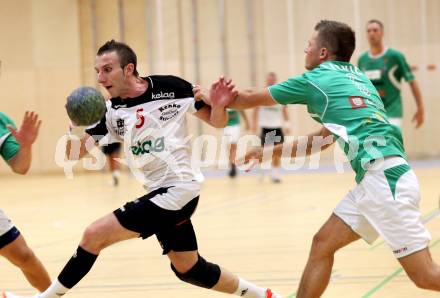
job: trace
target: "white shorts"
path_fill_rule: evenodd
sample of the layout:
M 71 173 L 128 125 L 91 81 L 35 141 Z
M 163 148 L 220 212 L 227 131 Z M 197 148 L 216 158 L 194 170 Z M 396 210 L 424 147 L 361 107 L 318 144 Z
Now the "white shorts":
M 224 136 L 227 136 L 228 138 L 229 143 L 235 144 L 239 142 L 238 141 L 240 137 L 240 125 L 238 124 L 236 125 L 226 126 L 223 131 Z
M 392 250 L 397 259 L 427 248 L 432 237 L 420 220 L 420 212 L 419 207 L 420 195 L 417 177 L 402 157 L 386 157 L 381 166 L 376 168 L 377 164 L 369 169 L 360 183 L 344 197 L 335 209 L 334 214 L 340 218 L 367 242 L 371 245 L 380 234 Z
M 402 118 L 388 118 L 389 122 L 394 125 L 399 127 L 400 129 L 402 125 Z
M 0 209 L 0 236 L 4 235 L 7 232 L 13 227 L 12 221 L 8 218 L 4 212 Z

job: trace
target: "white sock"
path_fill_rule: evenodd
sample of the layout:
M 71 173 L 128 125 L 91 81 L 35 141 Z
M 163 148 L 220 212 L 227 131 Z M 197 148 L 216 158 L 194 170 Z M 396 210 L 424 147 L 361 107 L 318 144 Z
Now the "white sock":
M 242 297 L 251 298 L 265 298 L 266 288 L 262 288 L 255 285 L 241 278 L 239 278 L 239 282 L 238 287 L 234 294 L 235 295 Z
M 271 177 L 274 178 L 279 178 L 279 167 L 273 167 L 271 170 Z
M 113 171 L 112 172 L 112 176 L 118 178 L 120 177 L 120 171 L 119 170 L 115 170 Z
M 55 279 L 49 287 L 48 289 L 36 296 L 36 298 L 58 298 L 62 296 L 70 290 L 62 285 L 58 280 L 59 279 Z
M 264 177 L 264 176 L 268 176 L 270 172 L 270 169 L 260 169 L 260 175 Z

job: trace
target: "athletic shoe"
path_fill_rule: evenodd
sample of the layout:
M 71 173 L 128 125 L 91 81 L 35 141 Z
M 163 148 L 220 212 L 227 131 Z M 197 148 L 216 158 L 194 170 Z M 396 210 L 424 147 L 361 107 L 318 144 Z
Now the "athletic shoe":
M 118 177 L 114 176 L 112 178 L 112 185 L 116 187 L 117 185 L 118 187 L 119 181 Z
M 272 179 L 271 177 L 272 183 L 278 184 L 281 183 L 281 179 L 278 177 L 272 177 Z

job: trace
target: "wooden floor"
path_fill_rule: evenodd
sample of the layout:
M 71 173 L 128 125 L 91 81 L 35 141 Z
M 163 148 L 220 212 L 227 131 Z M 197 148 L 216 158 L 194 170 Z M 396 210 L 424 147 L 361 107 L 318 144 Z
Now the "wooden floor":
M 283 184 L 275 185 L 267 181 L 260 183 L 255 176 L 239 177 L 232 181 L 224 177 L 208 178 L 204 185 L 200 204 L 193 218 L 198 237 L 200 251 L 203 256 L 260 285 L 272 287 L 285 297 L 294 297 L 301 273 L 306 261 L 312 237 L 321 225 L 328 217 L 339 200 L 354 184 L 353 174 L 317 173 L 295 173 L 283 176 Z M 99 173 L 68 180 L 62 176 L 1 177 L 2 195 L 0 206 L 13 220 L 25 236 L 30 245 L 47 267 L 52 277 L 56 276 L 74 251 L 87 224 L 143 193 L 143 189 L 131 178 L 124 176 L 118 189 L 108 186 L 108 176 Z M 161 255 L 161 250 L 155 238 L 142 241 L 138 239 L 119 244 L 109 248 L 102 253 L 92 270 L 66 297 L 102 298 L 149 297 L 195 298 L 227 296 L 187 285 L 177 280 L 170 269 L 168 259 Z M 362 241 L 352 244 L 336 256 L 332 280 L 324 297 L 439 297 L 435 293 L 419 290 L 408 280 L 386 245 L 379 239 L 374 246 L 369 246 Z M 422 213 L 426 216 L 438 209 L 440 168 L 417 168 L 423 198 L 421 204 Z M 19 271 L 5 260 L 0 258 L 0 287 L 21 294 L 33 293 Z M 432 234 L 432 253 L 434 258 L 440 260 L 440 217 L 432 219 L 426 224 Z

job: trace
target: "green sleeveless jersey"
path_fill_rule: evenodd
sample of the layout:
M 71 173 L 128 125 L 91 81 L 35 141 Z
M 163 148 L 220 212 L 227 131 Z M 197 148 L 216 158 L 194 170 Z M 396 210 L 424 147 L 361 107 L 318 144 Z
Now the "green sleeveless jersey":
M 228 119 L 227 126 L 236 125 L 238 125 L 240 122 L 240 116 L 238 111 L 230 109 L 227 109 L 228 113 Z
M 0 154 L 3 158 L 4 160 L 8 161 L 18 153 L 20 147 L 13 136 L 10 133 L 6 126 L 7 125 L 11 125 L 15 127 L 15 125 L 13 121 L 6 115 L 4 113 L 0 112 Z
M 387 48 L 382 55 L 372 57 L 369 52 L 366 52 L 361 55 L 358 61 L 358 66 L 368 77 L 376 88 L 383 102 L 388 117 L 393 118 L 402 118 L 403 110 L 401 96 L 401 81 L 403 77 L 407 82 L 415 79 L 408 64 L 407 63 L 403 54 L 396 50 L 389 48 Z
M 383 104 L 375 88 L 365 74 L 355 66 L 349 63 L 334 61 L 327 61 L 300 76 L 292 77 L 281 83 L 267 87 L 273 99 L 281 104 L 302 104 L 306 105 L 309 113 L 312 118 L 326 127 L 336 138 L 344 151 L 356 175 L 356 182 L 360 183 L 366 171 L 366 165 L 373 160 L 394 155 L 406 158 L 400 129 L 396 126 L 390 124 L 386 115 Z

